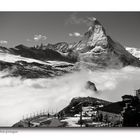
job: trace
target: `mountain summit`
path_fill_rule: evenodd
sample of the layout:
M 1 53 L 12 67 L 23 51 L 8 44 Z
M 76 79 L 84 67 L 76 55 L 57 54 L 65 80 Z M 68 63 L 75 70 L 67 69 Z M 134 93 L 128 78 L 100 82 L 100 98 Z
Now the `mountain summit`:
M 136 66 L 140 67 L 140 61 L 126 50 L 121 44 L 115 41 L 109 36 L 107 35 L 105 30 L 101 23 L 95 18 L 92 18 L 91 26 L 90 26 L 88 30 L 84 35 L 84 36 L 81 41 L 80 41 L 75 45 L 74 49 L 78 52 L 79 52 L 80 61 L 85 62 L 91 63 L 102 67 L 111 67 L 116 68 L 125 66 L 129 65 Z
M 83 39 L 80 41 L 76 47 L 76 50 L 81 52 L 83 53 L 91 51 L 97 51 L 97 48 L 99 48 L 99 46 L 103 46 L 101 47 L 103 48 L 107 46 L 107 37 L 105 31 L 105 30 L 98 20 L 97 20 L 94 18 L 93 17 L 91 24 L 91 25 L 88 30 L 84 35 Z M 96 45 L 96 49 L 95 47 Z

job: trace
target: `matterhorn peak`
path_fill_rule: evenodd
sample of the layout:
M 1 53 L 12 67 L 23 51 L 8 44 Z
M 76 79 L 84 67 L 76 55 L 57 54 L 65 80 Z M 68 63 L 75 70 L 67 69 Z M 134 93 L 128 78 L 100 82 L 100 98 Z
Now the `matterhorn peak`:
M 98 26 L 98 27 L 102 26 L 100 22 L 94 17 L 89 17 L 88 20 L 89 24 L 89 28 L 88 31 L 92 30 L 94 27 Z
M 81 52 L 88 52 L 95 48 L 97 46 L 101 46 L 99 47 L 104 49 L 107 45 L 108 44 L 107 37 L 105 30 L 101 23 L 94 17 L 90 17 L 89 19 L 88 17 L 88 20 L 90 24 L 88 31 L 85 33 L 83 38 L 77 46 L 77 50 Z
M 83 62 L 88 62 L 96 64 L 99 66 L 99 65 L 102 67 L 120 67 L 128 65 L 136 66 L 140 67 L 140 61 L 135 57 L 128 53 L 122 45 L 117 42 L 113 41 L 111 37 L 107 35 L 103 26 L 96 18 L 92 17 L 87 19 L 90 21 L 90 25 L 88 30 L 84 35 L 84 36 L 80 42 L 75 46 L 75 49 L 80 53 L 79 58 L 80 56 L 79 60 Z
M 93 17 L 89 17 L 88 20 L 91 24 L 95 25 L 99 24 L 97 25 L 101 25 L 101 23 L 96 19 L 98 18 Z
M 87 19 L 90 21 L 90 26 L 88 30 L 89 31 L 85 33 L 85 37 L 87 41 L 87 46 L 96 46 L 94 45 L 99 46 L 107 46 L 107 38 L 105 30 L 101 23 L 94 17 L 90 18 Z

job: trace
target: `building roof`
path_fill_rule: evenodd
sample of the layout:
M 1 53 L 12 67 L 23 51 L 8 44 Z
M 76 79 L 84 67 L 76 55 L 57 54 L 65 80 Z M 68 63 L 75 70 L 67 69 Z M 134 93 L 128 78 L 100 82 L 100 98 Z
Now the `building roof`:
M 120 101 L 118 102 L 112 103 L 108 105 L 101 108 L 99 109 L 102 111 L 113 113 L 118 114 L 122 113 L 120 112 L 123 111 L 123 107 L 125 106 L 125 102 L 124 101 Z M 132 107 L 134 104 L 134 106 L 139 113 L 140 111 L 140 102 L 138 102 L 134 100 L 132 104 Z M 131 99 L 131 96 L 128 95 L 129 96 L 125 95 L 125 97 L 130 97 Z M 134 99 L 135 97 L 136 96 L 132 96 Z
M 122 99 L 127 98 L 131 99 L 135 98 L 131 95 L 125 95 L 121 97 L 124 98 Z
M 116 103 L 112 103 L 108 105 L 101 108 L 99 109 L 102 111 L 113 113 L 118 114 L 120 114 L 123 109 L 123 102 L 114 102 Z

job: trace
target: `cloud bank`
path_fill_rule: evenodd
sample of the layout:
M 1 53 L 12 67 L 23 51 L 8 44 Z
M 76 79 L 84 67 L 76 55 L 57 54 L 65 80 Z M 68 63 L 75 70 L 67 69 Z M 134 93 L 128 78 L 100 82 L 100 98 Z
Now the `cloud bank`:
M 110 70 L 94 71 L 84 70 L 63 76 L 52 79 L 31 79 L 21 80 L 19 76 L 19 78 L 0 78 L 0 116 L 0 126 L 10 126 L 19 121 L 24 116 L 42 111 L 43 110 L 52 111 L 58 111 L 67 106 L 72 98 L 77 97 L 85 97 L 89 96 L 103 99 L 111 101 L 116 101 L 121 100 L 121 96 L 125 94 L 134 94 L 134 90 L 138 89 L 140 86 L 140 69 L 132 67 L 126 67 L 119 70 Z M 98 94 L 92 91 L 85 88 L 86 82 L 90 80 L 90 81 L 94 82 L 99 92 Z M 4 73 L 0 72 L 0 77 L 6 74 Z
M 72 37 L 83 37 L 83 35 L 79 34 L 81 33 L 75 32 L 73 33 L 69 33 L 69 36 Z
M 7 44 L 9 42 L 5 40 L 0 40 L 0 44 Z

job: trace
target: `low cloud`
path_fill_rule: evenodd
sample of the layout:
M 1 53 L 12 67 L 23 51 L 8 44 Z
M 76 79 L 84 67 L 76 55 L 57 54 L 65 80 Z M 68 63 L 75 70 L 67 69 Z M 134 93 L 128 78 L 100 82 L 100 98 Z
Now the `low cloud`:
M 72 13 L 66 21 L 65 23 L 68 24 L 78 24 L 76 25 L 81 24 L 85 24 L 86 26 L 90 26 L 93 21 L 97 19 L 94 17 L 88 17 L 84 18 L 78 17 L 78 13 Z
M 37 35 L 34 35 L 32 39 L 28 39 L 30 38 L 26 39 L 26 41 L 31 42 L 32 42 L 45 41 L 47 38 L 47 36 L 39 34 L 35 34 Z
M 0 40 L 0 44 L 7 44 L 9 42 L 5 40 Z
M 34 35 L 34 39 L 35 41 L 39 41 L 42 40 L 43 41 L 47 39 L 47 37 L 43 35 L 39 34 L 38 35 Z
M 69 33 L 69 36 L 72 37 L 83 37 L 83 35 L 79 34 L 81 33 L 75 32 L 73 33 Z
M 15 78 L 8 77 L 6 78 L 0 78 L 0 115 L 0 126 L 10 126 L 20 120 L 24 116 L 39 112 L 43 110 L 50 111 L 58 111 L 68 105 L 71 99 L 75 97 L 85 97 L 89 96 L 106 100 L 113 101 L 117 101 L 121 100 L 121 96 L 125 94 L 130 94 L 134 95 L 134 91 L 140 87 L 140 69 L 133 67 L 126 67 L 119 70 L 109 69 L 110 70 L 105 70 L 91 71 L 86 69 L 81 71 L 65 75 L 60 77 L 44 79 L 43 78 L 37 79 L 29 79 L 21 80 L 21 77 Z M 88 81 L 94 82 L 99 92 L 98 94 L 90 90 L 85 88 L 87 80 Z M 1 72 L 0 72 L 0 77 L 6 74 Z

